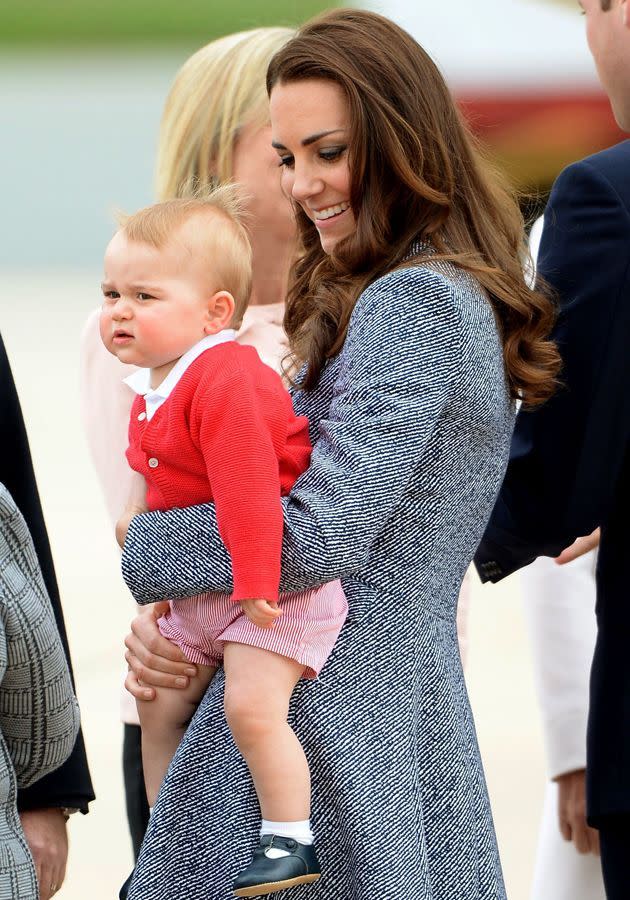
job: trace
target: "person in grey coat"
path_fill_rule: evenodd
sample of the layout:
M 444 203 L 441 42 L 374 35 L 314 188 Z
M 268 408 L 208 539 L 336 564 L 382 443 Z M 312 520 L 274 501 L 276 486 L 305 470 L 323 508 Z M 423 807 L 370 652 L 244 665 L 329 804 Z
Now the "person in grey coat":
M 38 900 L 39 893 L 34 863 L 21 827 L 17 806 L 17 789 L 27 787 L 63 764 L 72 753 L 79 728 L 79 713 L 63 648 L 31 537 L 23 517 L 5 486 L 0 483 L 0 900 Z M 49 885 L 50 893 L 54 893 L 59 885 Z
M 457 643 L 456 613 L 458 590 L 491 511 L 508 459 L 516 395 L 535 405 L 552 393 L 559 355 L 546 338 L 554 318 L 549 298 L 527 287 L 523 275 L 524 228 L 514 196 L 485 169 L 437 68 L 412 38 L 384 17 L 354 9 L 338 9 L 306 25 L 273 57 L 268 74 L 273 142 L 278 154 L 283 189 L 294 201 L 302 251 L 294 269 L 285 322 L 298 374 L 293 394 L 295 412 L 309 418 L 313 450 L 310 467 L 283 502 L 282 590 L 298 590 L 340 577 L 349 603 L 349 618 L 318 681 L 298 684 L 288 716 L 310 759 L 314 823 L 322 867 L 321 880 L 292 890 L 294 900 L 503 900 L 505 894 L 489 804 Z M 257 802 L 223 716 L 223 678 L 218 674 L 200 705 L 161 788 L 129 892 L 130 900 L 227 900 L 234 875 L 248 860 L 257 841 Z M 131 591 L 141 604 L 231 588 L 231 569 L 211 505 L 137 516 L 129 523 L 122 568 Z M 128 639 L 129 687 L 139 698 L 176 685 L 174 675 L 184 674 L 171 646 L 157 637 L 151 610 L 138 618 Z M 306 854 L 280 834 L 277 844 L 292 857 L 278 862 L 297 871 Z M 273 847 L 258 848 L 273 894 Z

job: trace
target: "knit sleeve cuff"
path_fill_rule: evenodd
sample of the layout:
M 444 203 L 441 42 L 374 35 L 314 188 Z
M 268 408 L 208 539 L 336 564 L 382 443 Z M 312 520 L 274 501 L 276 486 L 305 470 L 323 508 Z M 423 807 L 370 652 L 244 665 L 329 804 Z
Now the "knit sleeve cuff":
M 232 599 L 235 603 L 250 599 L 264 599 L 272 603 L 277 603 L 279 595 L 279 575 L 271 574 L 267 575 L 250 571 L 246 571 L 241 574 L 235 573 L 235 578 L 234 591 L 232 595 Z

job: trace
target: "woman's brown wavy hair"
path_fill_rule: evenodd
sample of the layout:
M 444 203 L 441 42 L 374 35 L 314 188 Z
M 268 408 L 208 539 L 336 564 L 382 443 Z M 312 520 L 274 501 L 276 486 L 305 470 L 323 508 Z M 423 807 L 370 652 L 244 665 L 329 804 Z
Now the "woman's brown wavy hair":
M 523 276 L 527 255 L 522 216 L 513 191 L 486 163 L 458 111 L 441 74 L 426 52 L 405 31 L 381 15 L 350 9 L 332 10 L 306 24 L 272 59 L 266 76 L 269 95 L 276 84 L 321 78 L 339 84 L 347 97 L 350 124 L 349 161 L 351 172 L 350 201 L 356 221 L 356 233 L 339 242 L 331 256 L 324 253 L 314 223 L 295 205 L 302 249 L 294 270 L 284 319 L 296 365 L 309 364 L 303 387 L 315 387 L 325 361 L 342 349 L 354 304 L 362 290 L 377 278 L 395 268 L 419 262 L 405 260 L 414 241 L 429 241 L 432 260 L 447 260 L 470 272 L 488 292 L 501 330 L 506 373 L 512 396 L 531 406 L 544 402 L 554 391 L 560 360 L 555 346 L 548 338 L 555 319 L 555 306 L 546 294 L 528 287 Z

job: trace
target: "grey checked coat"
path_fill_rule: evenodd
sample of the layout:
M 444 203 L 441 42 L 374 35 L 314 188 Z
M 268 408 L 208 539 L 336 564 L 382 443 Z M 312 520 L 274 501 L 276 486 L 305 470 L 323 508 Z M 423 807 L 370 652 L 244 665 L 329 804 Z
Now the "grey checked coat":
M 25 787 L 62 765 L 72 752 L 79 727 L 79 713 L 64 652 L 29 532 L 22 516 L 5 487 L 0 483 L 0 900 L 37 900 L 38 894 L 34 865 L 22 831 L 16 805 L 17 786 Z
M 507 464 L 514 412 L 506 384 L 501 346 L 491 305 L 476 280 L 452 267 L 431 263 L 392 272 L 366 288 L 355 306 L 344 348 L 327 365 L 315 391 L 294 393 L 295 412 L 309 417 L 314 448 L 311 465 L 284 502 L 283 590 L 299 590 L 340 576 L 349 602 L 349 618 L 318 681 L 299 683 L 292 700 L 291 719 L 310 761 L 313 787 L 312 819 L 324 876 L 316 883 L 273 896 L 293 900 L 504 900 L 505 893 L 482 767 L 458 650 L 455 617 L 460 584 L 489 518 Z M 139 861 L 129 900 L 229 900 L 232 877 L 247 863 L 256 840 L 259 814 L 251 781 L 229 733 L 222 710 L 223 679 L 220 672 L 209 688 L 164 781 Z M 126 581 L 140 602 L 230 588 L 230 562 L 218 535 L 213 505 L 138 516 L 131 524 L 122 562 Z

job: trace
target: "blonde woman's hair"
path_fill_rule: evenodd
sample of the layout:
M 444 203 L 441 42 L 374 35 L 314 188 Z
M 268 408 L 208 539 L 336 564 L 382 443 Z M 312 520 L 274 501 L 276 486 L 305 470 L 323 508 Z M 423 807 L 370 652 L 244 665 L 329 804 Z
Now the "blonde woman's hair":
M 189 58 L 177 74 L 166 101 L 159 134 L 156 177 L 156 195 L 160 201 L 189 194 L 192 185 L 203 190 L 231 180 L 234 145 L 240 129 L 251 122 L 265 126 L 269 117 L 265 78 L 267 67 L 272 57 L 296 33 L 290 28 L 260 28 L 223 37 L 206 45 Z
M 176 237 L 186 245 L 192 254 L 200 254 L 207 259 L 208 273 L 213 285 L 213 291 L 227 290 L 235 299 L 235 309 L 232 325 L 238 328 L 249 301 L 252 277 L 252 254 L 245 223 L 244 205 L 237 185 L 228 184 L 209 192 L 198 192 L 192 196 L 163 201 L 144 208 L 131 215 L 119 213 L 117 217 L 120 228 L 128 241 L 148 244 L 159 250 Z M 194 226 L 181 235 L 181 229 L 192 221 Z

